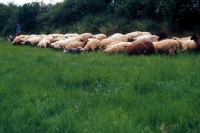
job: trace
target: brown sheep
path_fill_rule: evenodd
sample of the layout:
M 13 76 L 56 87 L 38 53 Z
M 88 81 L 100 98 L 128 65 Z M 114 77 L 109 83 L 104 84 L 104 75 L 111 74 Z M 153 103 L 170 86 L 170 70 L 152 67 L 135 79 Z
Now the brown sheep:
M 195 34 L 190 38 L 192 41 L 193 39 L 196 44 L 197 49 L 196 49 L 195 53 L 196 52 L 200 50 L 200 37 L 196 34 Z
M 158 32 L 151 35 L 157 35 L 159 37 L 158 41 L 168 38 L 168 36 L 166 32 L 162 31 Z
M 146 46 L 144 43 L 134 43 L 136 44 L 132 44 L 128 46 L 125 46 L 126 49 L 125 50 L 126 54 L 129 55 L 137 55 L 146 54 L 147 47 Z
M 153 43 L 148 41 L 147 42 L 143 42 L 146 47 L 147 47 L 145 55 L 150 55 L 154 53 L 155 53 L 154 50 L 155 49 Z

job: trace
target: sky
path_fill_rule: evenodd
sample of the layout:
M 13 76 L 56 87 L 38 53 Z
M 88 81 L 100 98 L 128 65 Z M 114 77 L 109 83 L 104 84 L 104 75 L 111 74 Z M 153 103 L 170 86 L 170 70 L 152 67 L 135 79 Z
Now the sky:
M 0 0 L 0 3 L 7 4 L 11 2 L 11 3 L 15 3 L 17 5 L 22 5 L 26 3 L 37 2 L 42 2 L 43 1 L 43 3 L 47 4 L 51 2 L 51 3 L 55 4 L 55 3 L 63 1 L 63 0 Z

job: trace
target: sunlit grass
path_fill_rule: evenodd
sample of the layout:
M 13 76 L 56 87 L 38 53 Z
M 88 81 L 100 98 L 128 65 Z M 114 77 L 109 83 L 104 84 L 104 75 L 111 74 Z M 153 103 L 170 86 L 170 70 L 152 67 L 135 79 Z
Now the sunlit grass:
M 190 52 L 180 53 L 173 57 L 167 54 L 147 56 L 128 56 L 122 53 L 120 54 L 110 55 L 103 53 L 94 53 L 90 52 L 77 55 L 66 53 L 47 48 L 47 49 L 28 46 L 13 46 L 8 42 L 0 43 L 0 62 L 1 66 L 0 73 L 0 119 L 0 132 L 69 132 L 85 133 L 92 132 L 98 133 L 113 132 L 142 132 L 146 133 L 155 132 L 165 132 L 160 129 L 163 124 L 166 132 L 171 129 L 175 132 L 198 132 L 200 129 L 200 109 L 199 107 L 200 103 L 199 99 L 200 95 L 200 62 L 199 53 L 188 53 Z

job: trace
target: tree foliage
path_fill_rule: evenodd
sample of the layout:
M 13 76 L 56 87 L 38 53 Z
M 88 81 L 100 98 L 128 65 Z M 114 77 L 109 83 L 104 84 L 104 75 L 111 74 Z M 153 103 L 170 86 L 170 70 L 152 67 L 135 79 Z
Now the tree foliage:
M 176 32 L 191 31 L 197 31 L 198 28 L 200 28 L 200 21 L 197 21 L 198 16 L 200 16 L 200 2 L 195 0 L 153 0 L 155 1 L 149 0 L 92 0 L 63 0 L 65 1 L 54 4 L 49 3 L 37 2 L 27 3 L 21 6 L 18 6 L 12 3 L 6 5 L 0 3 L 0 26 L 1 36 L 5 36 L 10 32 L 15 30 L 15 26 L 16 22 L 20 22 L 22 27 L 22 33 L 26 34 L 39 33 L 50 33 L 54 31 L 69 32 L 90 32 L 95 33 L 102 32 L 110 34 L 113 32 L 127 32 L 130 30 L 162 30 L 163 24 L 166 24 L 166 27 L 172 31 Z

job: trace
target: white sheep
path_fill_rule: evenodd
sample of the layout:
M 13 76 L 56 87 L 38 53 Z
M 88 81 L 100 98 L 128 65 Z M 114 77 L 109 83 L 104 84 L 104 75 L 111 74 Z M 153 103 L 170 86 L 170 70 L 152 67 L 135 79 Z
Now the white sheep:
M 107 36 L 106 35 L 101 33 L 102 34 L 99 34 L 93 35 L 93 38 L 96 39 L 100 40 L 100 41 L 107 38 Z
M 104 53 L 112 54 L 115 53 L 115 54 L 120 52 L 124 52 L 125 50 L 125 46 L 131 45 L 133 43 L 131 42 L 118 42 L 110 46 L 105 49 L 104 48 Z
M 66 45 L 64 49 L 72 48 L 83 47 L 83 42 L 77 41 L 73 41 L 75 42 L 70 42 L 67 46 Z
M 190 40 L 184 40 L 186 41 L 181 40 L 177 40 L 179 43 L 179 47 L 181 48 L 181 52 L 188 51 L 192 51 L 197 49 L 196 45 L 194 41 L 189 39 Z
M 155 35 L 143 35 L 136 37 L 134 42 L 133 40 L 133 43 L 137 43 L 149 41 L 150 42 L 158 42 L 159 37 Z
M 76 38 L 74 37 L 69 37 L 69 38 L 62 40 L 60 40 L 56 42 L 56 46 L 55 46 L 52 48 L 59 49 L 64 49 L 66 45 L 67 46 L 70 42 L 72 42 L 76 41 Z
M 144 34 L 140 31 L 136 31 L 128 33 L 126 35 L 130 36 L 131 39 L 135 38 L 141 35 L 142 35 Z
M 49 44 L 50 46 L 50 40 L 46 39 L 42 39 L 37 45 L 37 47 L 43 47 L 46 48 Z
M 82 38 L 83 42 L 84 41 L 90 38 L 93 38 L 93 35 L 90 33 L 83 33 L 81 34 Z
M 104 48 L 102 49 L 104 49 L 106 45 L 108 45 L 112 43 L 113 42 L 118 41 L 122 41 L 122 39 L 118 37 L 109 37 L 111 38 L 107 38 L 102 40 L 100 45 L 100 49 Z
M 97 39 L 90 39 L 87 43 L 85 47 L 83 48 L 83 52 L 88 52 L 90 50 L 95 51 L 96 49 L 100 49 L 99 48 L 101 41 Z
M 156 55 L 158 53 L 162 53 L 160 54 L 165 53 L 170 53 L 170 55 L 178 54 L 177 53 L 177 49 L 179 45 L 179 44 L 176 40 L 172 39 L 164 39 L 166 40 L 162 40 L 158 42 L 152 42 L 154 45 Z

